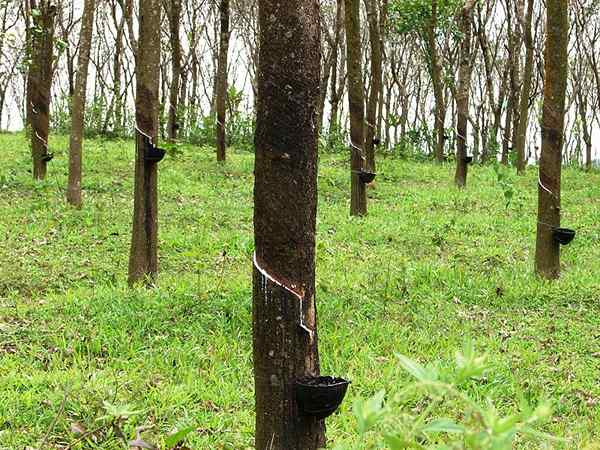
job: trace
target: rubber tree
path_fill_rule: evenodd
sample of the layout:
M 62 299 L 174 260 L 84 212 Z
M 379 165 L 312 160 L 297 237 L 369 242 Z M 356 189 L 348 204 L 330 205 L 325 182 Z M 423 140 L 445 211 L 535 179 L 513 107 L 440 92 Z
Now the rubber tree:
M 565 96 L 568 67 L 568 36 L 569 22 L 568 0 L 547 0 L 547 6 L 544 80 L 544 91 L 541 130 L 541 156 L 539 164 L 537 237 L 536 243 L 535 270 L 541 276 L 548 279 L 557 279 L 560 275 L 560 248 L 558 243 L 553 237 L 553 230 L 560 225 L 561 166 L 564 135 L 565 107 Z
M 158 231 L 157 182 L 158 174 L 156 162 L 145 160 L 145 151 L 148 146 L 148 141 L 155 143 L 158 135 L 159 123 L 159 80 L 161 4 L 160 0 L 141 0 L 139 16 L 139 35 L 136 56 L 136 149 L 134 191 L 134 203 L 132 237 L 129 264 L 129 283 L 133 284 L 139 281 L 152 283 L 158 274 L 158 261 L 157 250 Z
M 253 278 L 253 349 L 256 413 L 255 448 L 260 449 L 285 450 L 311 450 L 324 446 L 324 421 L 300 413 L 295 398 L 294 386 L 298 377 L 319 375 L 315 297 L 315 238 L 317 195 L 317 128 L 315 120 L 318 111 L 320 75 L 320 29 L 318 0 L 287 0 L 283 8 L 280 0 L 259 0 L 259 57 L 257 111 L 255 142 L 254 226 L 255 234 L 255 248 Z
M 172 80 L 169 89 L 169 104 L 167 128 L 168 137 L 170 141 L 174 141 L 177 137 L 179 128 L 178 120 L 179 100 L 181 76 L 182 69 L 181 64 L 182 52 L 181 48 L 180 27 L 181 22 L 182 0 L 171 0 L 169 10 L 168 17 L 170 33 L 171 63 Z
M 52 157 L 48 150 L 49 118 L 53 72 L 53 55 L 55 23 L 57 8 L 53 0 L 28 0 L 27 7 L 27 12 L 31 17 L 31 27 L 27 30 L 29 58 L 29 67 L 27 81 L 27 125 L 31 140 L 31 148 L 33 164 L 33 179 L 42 180 L 46 177 L 47 163 Z
M 90 56 L 95 10 L 95 0 L 85 0 L 82 18 L 79 45 L 79 52 L 74 92 L 72 98 L 72 114 L 69 153 L 69 163 L 67 192 L 66 196 L 68 203 L 80 209 L 82 205 L 81 181 L 82 179 L 82 149 L 87 85 L 88 71 Z
M 362 73 L 360 27 L 360 0 L 345 0 L 345 21 L 347 62 L 348 96 L 350 121 L 351 167 L 351 199 L 350 214 L 354 216 L 367 215 L 367 206 L 366 185 L 360 180 L 360 172 L 364 170 L 366 161 L 364 149 L 364 130 L 365 108 Z
M 382 47 L 380 22 L 381 8 L 379 0 L 365 0 L 367 10 L 369 33 L 371 60 L 371 78 L 369 95 L 367 107 L 365 150 L 367 168 L 374 173 L 376 168 L 375 157 L 375 139 L 378 131 L 377 124 L 377 115 L 379 103 L 383 87 L 382 68 L 383 54 Z
M 220 11 L 220 35 L 217 77 L 216 81 L 217 85 L 216 98 L 216 115 L 217 117 L 216 124 L 217 161 L 222 162 L 226 160 L 226 117 L 228 58 L 230 33 L 229 27 L 230 17 L 230 4 L 229 0 L 221 0 L 219 9 Z
M 401 34 L 414 33 L 422 43 L 421 48 L 428 65 L 428 71 L 431 78 L 434 94 L 434 135 L 435 144 L 433 153 L 436 161 L 441 162 L 445 160 L 444 147 L 446 139 L 445 132 L 446 103 L 444 94 L 445 88 L 441 54 L 437 40 L 440 32 L 448 32 L 453 20 L 454 13 L 458 7 L 458 0 L 416 0 L 408 2 L 401 0 L 392 0 L 389 5 L 390 17 L 390 22 L 394 31 Z
M 518 174 L 524 174 L 527 162 L 525 149 L 527 137 L 527 130 L 529 123 L 528 119 L 529 111 L 530 93 L 532 86 L 534 63 L 534 46 L 532 32 L 533 0 L 527 0 L 527 9 L 523 23 L 524 35 L 524 40 L 526 52 L 524 69 L 521 89 L 519 111 L 519 118 L 517 128 L 515 145 L 516 155 L 516 166 Z
M 459 28 L 463 34 L 460 46 L 460 56 L 456 104 L 457 112 L 457 139 L 456 164 L 455 183 L 460 188 L 466 187 L 467 181 L 468 166 L 467 157 L 467 141 L 471 79 L 473 65 L 473 61 L 471 48 L 472 34 L 472 17 L 475 0 L 467 0 L 461 9 L 459 17 Z

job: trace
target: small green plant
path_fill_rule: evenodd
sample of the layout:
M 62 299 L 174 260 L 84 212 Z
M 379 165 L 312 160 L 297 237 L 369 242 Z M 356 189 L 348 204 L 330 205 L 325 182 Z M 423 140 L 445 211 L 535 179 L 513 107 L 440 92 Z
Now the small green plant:
M 515 190 L 513 181 L 510 177 L 508 171 L 504 168 L 496 161 L 493 167 L 496 174 L 498 184 L 502 190 L 505 199 L 506 205 L 508 209 L 515 196 L 516 190 Z
M 414 380 L 406 385 L 391 399 L 385 401 L 385 391 L 381 391 L 367 400 L 357 399 L 352 407 L 357 424 L 357 432 L 361 437 L 360 448 L 387 448 L 391 450 L 412 449 L 423 449 L 506 450 L 511 450 L 518 435 L 524 435 L 543 440 L 558 441 L 556 437 L 538 431 L 535 427 L 551 417 L 552 410 L 548 402 L 542 401 L 535 407 L 530 406 L 525 400 L 521 400 L 519 411 L 503 415 L 499 412 L 489 399 L 482 406 L 468 394 L 473 384 L 487 381 L 488 366 L 486 355 L 478 355 L 471 344 L 465 344 L 463 350 L 456 353 L 453 367 L 444 367 L 439 364 L 426 366 L 402 355 L 397 356 L 398 363 Z M 444 411 L 454 417 L 437 417 L 437 411 Z M 353 448 L 340 444 L 338 450 Z

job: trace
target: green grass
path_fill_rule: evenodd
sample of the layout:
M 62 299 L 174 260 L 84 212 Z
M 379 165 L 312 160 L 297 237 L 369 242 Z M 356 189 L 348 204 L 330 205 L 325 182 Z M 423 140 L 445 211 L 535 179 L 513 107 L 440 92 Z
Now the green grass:
M 169 432 L 184 426 L 198 427 L 187 441 L 193 449 L 245 449 L 253 446 L 253 390 L 251 344 L 251 288 L 253 155 L 233 152 L 224 167 L 215 163 L 213 150 L 185 147 L 178 158 L 168 157 L 160 166 L 160 275 L 158 288 L 129 290 L 126 281 L 132 210 L 133 149 L 131 141 L 90 141 L 86 144 L 84 175 L 84 210 L 74 211 L 64 201 L 67 167 L 66 138 L 51 139 L 51 147 L 58 149 L 46 182 L 32 182 L 27 145 L 23 135 L 0 135 L 0 448 L 83 448 L 122 449 L 123 441 L 99 419 L 104 413 L 103 401 L 140 411 L 120 425 L 127 439 L 134 439 L 137 426 L 148 425 L 147 439 L 161 445 Z M 472 339 L 479 351 L 489 353 L 494 377 L 470 389 L 475 399 L 489 397 L 503 412 L 516 408 L 521 394 L 533 400 L 549 396 L 555 403 L 554 418 L 543 429 L 571 440 L 552 448 L 577 448 L 600 438 L 600 175 L 566 168 L 563 178 L 563 223 L 579 230 L 576 240 L 562 251 L 563 277 L 555 283 L 541 281 L 533 275 L 537 173 L 532 167 L 523 178 L 512 177 L 519 195 L 508 209 L 491 167 L 473 167 L 469 174 L 469 188 L 461 192 L 452 185 L 453 167 L 382 158 L 375 188 L 369 190 L 369 216 L 363 219 L 349 218 L 348 165 L 342 156 L 323 155 L 320 160 L 317 265 L 317 291 L 322 372 L 349 377 L 353 382 L 340 412 L 328 420 L 329 443 L 357 440 L 351 402 L 382 389 L 394 394 L 408 379 L 394 359 L 397 352 L 424 362 L 449 361 L 465 339 Z M 70 428 L 74 422 L 97 434 L 81 443 Z M 538 442 L 521 441 L 518 448 L 538 448 Z

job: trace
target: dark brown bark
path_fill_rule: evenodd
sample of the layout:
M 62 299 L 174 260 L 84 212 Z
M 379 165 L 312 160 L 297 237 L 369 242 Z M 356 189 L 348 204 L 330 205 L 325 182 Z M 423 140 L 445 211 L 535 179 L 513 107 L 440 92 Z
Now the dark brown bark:
M 157 179 L 158 175 L 156 163 L 144 160 L 145 141 L 149 138 L 156 144 L 159 126 L 159 77 L 158 68 L 160 64 L 160 25 L 161 7 L 160 0 L 142 0 L 140 6 L 139 32 L 138 45 L 136 56 L 136 125 L 137 123 L 133 221 L 132 238 L 129 265 L 129 281 L 130 285 L 139 281 L 154 282 L 158 272 L 157 240 L 158 242 Z
M 523 174 L 527 163 L 525 149 L 527 135 L 529 108 L 529 98 L 531 89 L 533 74 L 533 62 L 534 54 L 532 30 L 533 4 L 533 0 L 527 0 L 527 11 L 523 26 L 524 28 L 524 40 L 526 51 L 525 63 L 521 90 L 519 110 L 519 117 L 515 144 L 517 173 Z
M 72 98 L 72 116 L 70 140 L 69 165 L 67 193 L 66 195 L 68 203 L 78 208 L 82 206 L 81 182 L 82 174 L 82 148 L 84 125 L 85 106 L 88 70 L 91 48 L 91 43 L 94 20 L 95 8 L 95 0 L 85 0 L 80 36 L 79 51 L 75 87 Z
M 47 169 L 49 124 L 50 96 L 53 74 L 53 54 L 56 8 L 55 4 L 49 0 L 29 0 L 29 12 L 35 9 L 38 13 L 34 14 L 31 22 L 33 28 L 28 32 L 29 40 L 29 49 L 31 57 L 27 81 L 27 118 L 31 141 L 31 146 L 33 165 L 33 177 L 37 180 L 45 179 Z
M 377 136 L 377 117 L 378 105 L 382 90 L 382 45 L 380 31 L 380 9 L 379 0 L 365 0 L 367 5 L 371 59 L 371 87 L 368 101 L 366 123 L 365 153 L 366 157 L 366 166 L 370 171 L 375 172 L 376 165 L 375 160 L 375 147 L 374 140 Z
M 168 16 L 169 20 L 171 57 L 171 68 L 172 78 L 169 90 L 169 106 L 167 124 L 167 133 L 169 141 L 173 142 L 177 138 L 179 127 L 178 121 L 179 101 L 179 97 L 181 74 L 181 51 L 180 28 L 182 4 L 180 0 L 171 0 Z
M 295 398 L 295 382 L 299 377 L 319 375 L 319 362 L 317 346 L 315 293 L 315 238 L 317 195 L 316 187 L 317 167 L 317 128 L 314 122 L 318 110 L 320 74 L 320 38 L 319 5 L 317 0 L 288 0 L 283 8 L 279 0 L 259 0 L 260 46 L 258 82 L 254 202 L 255 260 L 253 275 L 253 330 L 256 409 L 256 426 L 255 447 L 259 449 L 288 450 L 312 450 L 324 446 L 324 422 L 300 413 Z
M 541 276 L 548 279 L 557 279 L 560 275 L 560 246 L 553 238 L 553 227 L 560 227 L 560 203 L 562 148 L 564 137 L 565 99 L 568 65 L 568 0 L 547 0 L 547 15 L 545 57 L 544 97 L 541 128 L 542 132 L 541 158 L 539 168 L 538 207 L 538 216 L 535 267 L 536 272 Z
M 464 5 L 461 11 L 459 21 L 459 27 L 463 35 L 460 51 L 460 62 L 458 78 L 458 86 L 456 102 L 457 112 L 457 141 L 455 182 L 459 188 L 466 187 L 468 167 L 467 159 L 467 141 L 469 110 L 469 103 L 471 79 L 472 67 L 471 44 L 472 36 L 472 13 L 474 5 L 474 0 L 467 0 Z
M 220 5 L 220 38 L 218 64 L 216 84 L 217 84 L 216 101 L 216 132 L 217 154 L 217 161 L 223 162 L 226 158 L 226 132 L 225 128 L 226 122 L 227 79 L 228 54 L 230 33 L 229 28 L 229 19 L 230 15 L 229 0 L 221 0 Z
M 359 0 L 345 0 L 345 19 L 347 62 L 349 110 L 350 120 L 351 160 L 351 204 L 350 213 L 354 216 L 367 215 L 367 204 L 366 187 L 359 177 L 360 172 L 364 169 L 366 160 L 364 152 L 364 111 L 365 107 L 362 75 L 360 31 L 360 7 Z

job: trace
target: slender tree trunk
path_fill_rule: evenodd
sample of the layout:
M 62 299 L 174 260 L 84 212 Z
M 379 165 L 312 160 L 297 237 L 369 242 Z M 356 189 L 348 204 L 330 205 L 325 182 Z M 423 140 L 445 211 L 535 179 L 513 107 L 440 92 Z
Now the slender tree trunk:
M 511 150 L 511 142 L 513 118 L 513 113 L 514 109 L 512 104 L 512 100 L 513 96 L 509 95 L 508 102 L 505 119 L 505 125 L 503 135 L 501 162 L 504 165 L 508 165 L 509 161 L 509 154 Z
M 371 89 L 369 95 L 367 110 L 366 127 L 365 152 L 366 156 L 366 166 L 370 171 L 375 172 L 375 147 L 374 140 L 377 136 L 377 117 L 378 103 L 381 95 L 382 87 L 382 47 L 379 22 L 380 10 L 379 0 L 366 0 L 368 15 L 369 35 L 371 51 Z
M 82 205 L 81 185 L 82 171 L 82 147 L 84 127 L 84 119 L 86 99 L 88 69 L 91 49 L 91 43 L 94 20 L 95 6 L 95 0 L 85 0 L 80 36 L 79 53 L 74 93 L 72 99 L 72 118 L 70 139 L 69 166 L 67 193 L 67 202 L 79 209 Z
M 172 80 L 169 89 L 169 107 L 167 125 L 167 134 L 170 142 L 174 142 L 177 138 L 179 127 L 178 121 L 179 99 L 181 75 L 181 50 L 180 27 L 182 4 L 181 0 L 171 0 L 169 14 L 170 42 L 171 50 L 172 54 L 171 63 Z
M 140 0 L 139 38 L 136 59 L 136 73 L 137 77 L 136 90 L 136 148 L 133 225 L 129 267 L 129 281 L 130 285 L 139 281 L 154 282 L 158 273 L 157 243 L 158 239 L 157 163 L 144 159 L 148 138 L 155 144 L 157 140 L 159 127 L 159 81 L 161 4 L 160 0 Z
M 442 76 L 442 68 L 438 51 L 436 39 L 437 17 L 437 0 L 432 0 L 432 16 L 431 20 L 426 27 L 426 44 L 429 54 L 429 61 L 433 87 L 434 91 L 435 109 L 434 130 L 435 128 L 436 141 L 434 153 L 435 159 L 439 162 L 444 161 L 445 157 L 444 153 L 445 133 L 444 129 L 446 110 L 443 91 L 444 91 Z
M 577 97 L 578 109 L 579 117 L 581 122 L 583 135 L 583 139 L 586 147 L 585 152 L 585 168 L 588 172 L 592 167 L 592 143 L 590 129 L 590 125 L 588 121 L 586 113 L 587 113 L 588 104 L 587 97 L 586 99 L 579 88 L 577 90 Z
M 319 375 L 315 296 L 315 238 L 317 195 L 316 185 L 317 169 L 317 128 L 314 122 L 318 110 L 320 74 L 320 38 L 319 5 L 317 0 L 288 0 L 284 9 L 279 0 L 259 0 L 260 48 L 258 83 L 254 204 L 255 252 L 253 278 L 253 330 L 256 409 L 256 428 L 255 445 L 256 449 L 289 450 L 312 450 L 325 446 L 324 421 L 300 413 L 295 398 L 295 383 L 300 377 Z
M 217 79 L 216 107 L 217 117 L 216 126 L 217 156 L 217 160 L 221 162 L 226 160 L 226 131 L 225 127 L 226 121 L 227 80 L 228 53 L 230 33 L 229 28 L 229 0 L 221 0 L 220 5 L 220 41 L 218 62 Z
M 345 76 L 344 78 L 345 55 L 343 47 L 344 43 L 344 0 L 337 0 L 336 19 L 336 32 L 331 81 L 331 96 L 330 100 L 331 110 L 331 114 L 329 128 L 329 136 L 330 144 L 334 136 L 336 136 L 339 130 L 339 106 L 344 88 Z M 338 65 L 338 58 L 341 59 Z
M 349 113 L 350 117 L 351 163 L 351 204 L 350 213 L 354 216 L 366 215 L 367 209 L 366 185 L 360 179 L 360 173 L 364 168 L 366 160 L 364 152 L 364 108 L 365 110 L 361 60 L 362 61 L 360 35 L 360 7 L 359 0 L 345 0 L 345 17 L 347 61 Z
M 56 8 L 55 4 L 49 0 L 40 0 L 40 2 L 30 0 L 30 6 L 29 11 L 36 10 L 40 13 L 33 16 L 32 25 L 36 28 L 35 32 L 31 30 L 28 34 L 30 39 L 29 48 L 31 52 L 31 59 L 28 73 L 27 86 L 27 113 L 29 129 L 31 136 L 31 146 L 33 165 L 33 179 L 42 180 L 46 177 L 47 163 L 51 157 L 48 150 L 49 117 L 53 71 L 53 54 Z
M 526 53 L 523 80 L 520 97 L 519 116 L 518 126 L 515 143 L 517 160 L 517 173 L 523 174 L 525 170 L 527 162 L 525 152 L 528 124 L 529 99 L 533 75 L 534 53 L 532 32 L 533 0 L 527 0 L 527 10 L 524 25 L 524 38 Z
M 467 0 L 464 5 L 461 11 L 459 26 L 463 34 L 460 52 L 460 64 L 458 78 L 458 89 L 456 102 L 457 106 L 457 141 L 456 164 L 455 183 L 460 188 L 466 187 L 468 166 L 467 159 L 467 141 L 470 91 L 472 68 L 471 44 L 472 36 L 472 11 L 476 0 Z
M 562 149 L 564 137 L 565 103 L 568 63 L 568 0 L 547 0 L 547 14 L 545 58 L 545 78 L 543 107 L 541 128 L 542 132 L 542 142 L 539 172 L 538 201 L 538 216 L 535 267 L 536 272 L 541 276 L 548 279 L 557 279 L 560 275 L 560 246 L 553 238 L 553 227 L 560 227 L 560 202 Z

